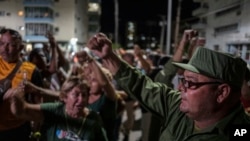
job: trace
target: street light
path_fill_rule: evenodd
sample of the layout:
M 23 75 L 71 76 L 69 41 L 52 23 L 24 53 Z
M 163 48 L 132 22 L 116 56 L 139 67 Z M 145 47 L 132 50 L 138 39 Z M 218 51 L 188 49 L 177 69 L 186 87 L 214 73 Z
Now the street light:
M 114 18 L 115 22 L 115 43 L 118 44 L 119 40 L 119 33 L 118 35 L 119 29 L 119 4 L 118 0 L 114 0 L 115 14 L 115 20 Z
M 166 22 L 166 20 L 164 15 L 160 15 L 161 19 L 161 21 L 159 23 L 160 27 L 161 25 L 161 29 L 160 44 L 160 48 L 163 53 L 164 51 L 164 39 L 165 35 L 164 37 Z
M 167 50 L 166 51 L 167 55 L 170 55 L 170 50 L 171 36 L 171 25 L 172 11 L 172 0 L 168 0 L 168 16 L 167 23 L 168 21 L 167 26 L 167 34 L 166 38 L 167 36 L 166 43 L 166 48 Z

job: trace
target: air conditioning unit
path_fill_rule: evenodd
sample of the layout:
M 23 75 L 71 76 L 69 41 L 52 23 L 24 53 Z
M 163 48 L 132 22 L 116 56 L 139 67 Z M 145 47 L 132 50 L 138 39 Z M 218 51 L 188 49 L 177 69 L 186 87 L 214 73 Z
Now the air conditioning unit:
M 250 33 L 245 33 L 245 38 L 248 38 L 250 41 Z

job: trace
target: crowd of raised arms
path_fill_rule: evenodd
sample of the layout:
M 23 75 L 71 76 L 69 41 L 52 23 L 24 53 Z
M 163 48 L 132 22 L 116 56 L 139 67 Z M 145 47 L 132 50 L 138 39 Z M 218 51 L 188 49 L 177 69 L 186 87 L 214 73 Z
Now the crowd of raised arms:
M 247 63 L 239 57 L 223 52 L 211 50 L 206 47 L 206 40 L 198 36 L 198 32 L 191 29 L 184 30 L 182 37 L 175 48 L 173 56 L 167 56 L 159 51 L 149 51 L 143 50 L 140 44 L 135 43 L 132 50 L 117 49 L 113 50 L 111 41 L 104 33 L 98 33 L 89 39 L 86 47 L 80 47 L 80 51 L 74 53 L 70 58 L 66 58 L 65 54 L 58 45 L 52 33 L 47 33 L 48 42 L 43 42 L 28 52 L 25 49 L 25 45 L 19 32 L 12 29 L 5 28 L 0 31 L 0 132 L 0 141 L 129 141 L 129 137 L 135 121 L 135 109 L 140 108 L 142 114 L 141 129 L 142 133 L 140 141 L 231 141 L 230 129 L 236 125 L 250 125 L 250 72 Z M 121 139 L 120 133 L 124 134 Z

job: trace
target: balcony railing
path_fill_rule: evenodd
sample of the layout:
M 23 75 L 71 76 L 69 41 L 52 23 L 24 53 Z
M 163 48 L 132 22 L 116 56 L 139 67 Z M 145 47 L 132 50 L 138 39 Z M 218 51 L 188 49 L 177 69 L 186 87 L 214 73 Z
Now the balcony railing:
M 206 23 L 205 21 L 200 21 L 192 25 L 192 29 L 200 30 L 205 29 L 207 24 Z
M 24 0 L 23 2 L 24 6 L 42 6 L 53 7 L 54 3 L 54 1 L 52 0 Z
M 206 7 L 202 7 L 198 8 L 192 12 L 192 15 L 195 16 L 199 16 L 204 14 L 208 12 L 208 8 Z

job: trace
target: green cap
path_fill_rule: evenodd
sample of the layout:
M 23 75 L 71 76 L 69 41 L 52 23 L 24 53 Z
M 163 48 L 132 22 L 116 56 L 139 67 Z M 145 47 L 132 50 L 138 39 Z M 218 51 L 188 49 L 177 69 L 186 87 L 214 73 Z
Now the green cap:
M 204 47 L 202 48 L 197 48 L 189 62 L 187 64 L 181 63 L 173 62 L 174 65 L 180 68 L 204 75 L 210 77 L 217 79 L 219 79 L 231 85 L 237 86 L 241 87 L 242 84 L 244 79 L 246 68 L 246 64 L 241 58 L 237 57 L 235 57 L 231 54 L 214 51 Z

